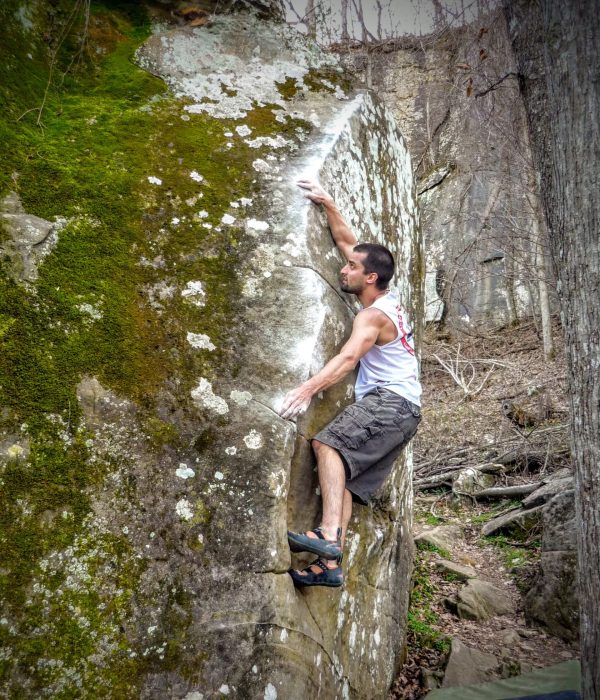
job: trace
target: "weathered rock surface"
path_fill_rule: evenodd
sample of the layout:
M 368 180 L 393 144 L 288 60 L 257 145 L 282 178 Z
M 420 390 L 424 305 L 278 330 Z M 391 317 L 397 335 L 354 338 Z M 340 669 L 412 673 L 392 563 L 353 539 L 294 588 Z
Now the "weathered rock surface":
M 34 292 L 10 288 L 25 310 L 13 325 L 20 333 L 36 314 L 48 314 L 54 336 L 39 352 L 35 335 L 22 354 L 32 360 L 19 372 L 16 398 L 4 390 L 7 450 L 19 442 L 23 458 L 3 462 L 3 484 L 11 487 L 11 542 L 35 541 L 25 558 L 13 547 L 4 572 L 13 595 L 3 611 L 7 643 L 12 649 L 4 689 L 34 696 L 54 694 L 154 698 L 230 697 L 245 698 L 372 698 L 385 696 L 402 650 L 412 558 L 410 453 L 404 454 L 373 508 L 357 507 L 348 533 L 344 590 L 295 590 L 287 571 L 291 563 L 285 530 L 313 525 L 319 506 L 308 439 L 352 397 L 352 378 L 320 396 L 297 423 L 282 420 L 276 412 L 284 394 L 319 368 L 344 343 L 356 306 L 338 287 L 339 258 L 320 212 L 294 186 L 298 177 L 320 177 L 362 240 L 384 242 L 396 253 L 400 291 L 419 329 L 422 271 L 414 191 L 409 154 L 389 113 L 370 94 L 353 94 L 333 62 L 284 26 L 260 23 L 253 15 L 216 18 L 209 27 L 158 28 L 138 53 L 139 62 L 169 83 L 173 93 L 124 59 L 109 77 L 108 96 L 120 79 L 127 99 L 108 106 L 100 116 L 68 124 L 73 133 L 85 128 L 87 140 L 120 110 L 131 110 L 129 130 L 114 144 L 106 173 L 120 173 L 118 192 L 105 195 L 100 185 L 46 260 Z M 94 17 L 94 31 L 110 35 L 99 53 L 112 71 L 116 28 Z M 42 402 L 27 382 L 31 370 L 54 374 Z M 119 216 L 130 218 L 105 222 L 125 190 L 130 169 L 141 168 Z M 63 261 L 80 272 L 82 281 L 53 282 Z M 142 152 L 132 156 L 133 129 L 149 131 Z M 120 317 L 111 305 L 116 299 L 126 310 Z M 34 20 L 23 10 L 23 28 Z M 88 263 L 98 279 L 87 279 Z M 66 311 L 56 321 L 55 305 Z
M 495 477 L 491 474 L 486 474 L 476 469 L 468 468 L 459 471 L 453 479 L 452 489 L 454 493 L 463 494 L 476 495 L 478 492 L 491 487 L 495 484 Z
M 444 677 L 442 687 L 454 687 L 484 682 L 490 680 L 493 672 L 499 664 L 495 656 L 467 646 L 458 639 L 453 637 L 451 644 L 451 650 Z
M 459 590 L 457 596 L 457 615 L 464 619 L 485 620 L 496 615 L 504 615 L 514 612 L 514 606 L 509 595 L 504 591 L 491 583 L 477 579 L 472 579 Z
M 462 540 L 463 535 L 462 528 L 458 525 L 442 525 L 424 529 L 415 536 L 415 544 L 426 543 L 439 548 L 452 551 L 457 544 Z
M 474 568 L 466 565 L 458 564 L 454 562 L 443 559 L 439 559 L 434 563 L 437 569 L 443 572 L 451 574 L 459 580 L 466 581 L 473 578 L 476 578 L 478 574 Z
M 39 264 L 51 251 L 58 241 L 58 233 L 64 222 L 51 222 L 39 217 L 26 213 L 16 193 L 10 192 L 0 204 L 0 225 L 8 236 L 0 244 L 0 252 L 11 260 L 12 275 L 17 279 L 31 283 L 37 279 L 37 268 Z
M 530 304 L 538 294 L 530 274 L 534 263 L 535 231 L 543 230 L 543 220 L 539 210 L 522 99 L 515 76 L 510 42 L 502 12 L 496 12 L 466 28 L 448 29 L 428 42 L 407 41 L 365 57 L 360 51 L 350 57 L 391 110 L 407 139 L 418 178 L 418 189 L 426 251 L 427 320 L 447 317 L 448 323 L 501 322 L 530 313 Z M 531 231 L 529 239 L 511 240 L 510 231 Z M 498 81 L 496 89 L 487 89 Z
M 537 574 L 533 586 L 524 597 L 525 614 L 529 621 L 541 624 L 551 633 L 571 642 L 579 637 L 579 608 L 577 578 L 576 530 L 574 495 L 572 490 L 557 495 L 544 507 L 543 516 L 542 551 Z

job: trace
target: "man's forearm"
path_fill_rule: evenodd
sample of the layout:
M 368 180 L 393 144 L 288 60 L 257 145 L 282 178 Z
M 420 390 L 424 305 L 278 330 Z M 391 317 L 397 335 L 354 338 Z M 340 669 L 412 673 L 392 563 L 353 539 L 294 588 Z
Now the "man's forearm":
M 348 258 L 358 241 L 356 237 L 342 216 L 333 198 L 320 186 L 318 182 L 310 180 L 299 180 L 297 184 L 306 191 L 305 196 L 317 205 L 322 205 L 325 209 L 330 230 L 335 243 L 344 257 Z
M 356 237 L 344 219 L 335 202 L 332 198 L 329 198 L 322 203 L 326 213 L 329 227 L 333 238 L 336 245 L 342 249 L 355 246 L 358 242 Z
M 345 376 L 356 366 L 358 360 L 348 355 L 340 354 L 333 358 L 315 375 L 305 382 L 305 386 L 310 389 L 312 395 L 326 389 L 340 381 Z

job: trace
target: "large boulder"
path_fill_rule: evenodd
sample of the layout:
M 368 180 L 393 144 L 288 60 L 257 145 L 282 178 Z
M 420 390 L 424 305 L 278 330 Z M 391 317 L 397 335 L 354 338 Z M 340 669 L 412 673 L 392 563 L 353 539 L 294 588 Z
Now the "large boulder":
M 514 612 L 515 608 L 513 601 L 508 593 L 489 582 L 477 579 L 470 579 L 467 584 L 460 589 L 457 594 L 456 608 L 458 616 L 463 619 L 476 620 L 486 620 L 496 615 L 506 615 Z
M 352 377 L 316 398 L 309 412 L 294 424 L 276 414 L 283 395 L 315 371 L 340 348 L 349 332 L 356 304 L 338 289 L 339 258 L 321 213 L 295 187 L 296 178 L 317 175 L 334 196 L 361 240 L 385 242 L 396 254 L 399 288 L 419 330 L 422 276 L 419 235 L 410 160 L 402 138 L 388 112 L 368 93 L 354 93 L 332 59 L 283 25 L 264 23 L 251 14 L 216 17 L 209 27 L 158 26 L 137 53 L 137 61 L 158 79 L 136 68 L 126 51 L 146 25 L 127 27 L 137 13 L 117 15 L 92 14 L 91 54 L 98 62 L 87 83 L 72 82 L 58 118 L 49 108 L 42 162 L 23 156 L 17 190 L 31 215 L 50 221 L 59 210 L 69 222 L 39 268 L 35 289 L 7 281 L 2 390 L 3 489 L 7 496 L 3 540 L 11 543 L 2 566 L 3 623 L 0 630 L 8 653 L 3 690 L 9 694 L 103 697 L 373 698 L 385 696 L 402 653 L 411 569 L 411 457 L 405 452 L 373 508 L 357 507 L 349 531 L 345 564 L 347 581 L 343 591 L 295 589 L 286 571 L 291 563 L 285 529 L 313 525 L 320 509 L 308 439 L 352 399 Z M 13 0 L 4 16 L 13 35 L 23 35 L 23 47 L 39 40 L 32 66 L 44 70 L 41 15 Z M 66 190 L 75 203 L 59 198 Z M 22 138 L 38 138 L 32 128 Z

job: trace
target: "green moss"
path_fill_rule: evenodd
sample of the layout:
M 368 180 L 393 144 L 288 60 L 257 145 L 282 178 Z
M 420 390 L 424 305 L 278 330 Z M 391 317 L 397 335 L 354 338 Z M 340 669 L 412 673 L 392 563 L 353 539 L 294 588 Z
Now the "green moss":
M 195 524 L 206 524 L 210 522 L 212 515 L 210 511 L 202 499 L 197 499 L 195 503 L 194 510 L 194 517 L 192 521 Z
M 436 526 L 444 523 L 446 521 L 442 517 L 434 515 L 430 513 L 424 514 L 417 514 L 417 519 L 421 522 L 428 525 L 432 526 Z
M 155 416 L 149 416 L 144 423 L 144 431 L 155 448 L 160 448 L 168 444 L 175 444 L 179 435 L 179 431 L 176 426 L 161 419 Z
M 416 544 L 417 550 L 424 552 L 424 551 L 431 552 L 439 554 L 443 558 L 448 559 L 452 558 L 449 552 L 443 548 L 429 542 L 420 540 Z
M 126 455 L 90 455 L 90 435 L 83 426 L 76 389 L 83 376 L 96 376 L 103 386 L 132 401 L 151 450 L 173 449 L 181 438 L 176 427 L 156 414 L 157 395 L 167 386 L 175 401 L 186 402 L 193 377 L 224 378 L 236 375 L 243 337 L 233 321 L 241 305 L 240 281 L 234 273 L 256 245 L 241 225 L 221 226 L 221 220 L 233 201 L 256 195 L 256 173 L 250 164 L 266 152 L 225 136 L 242 122 L 251 126 L 253 137 L 283 134 L 293 140 L 312 127 L 296 119 L 283 125 L 275 120 L 276 104 L 255 108 L 242 120 L 217 120 L 203 114 L 186 114 L 184 104 L 166 93 L 165 84 L 134 66 L 133 53 L 149 32 L 149 24 L 139 3 L 110 0 L 94 3 L 86 45 L 79 55 L 83 16 L 77 17 L 57 54 L 54 73 L 48 82 L 49 56 L 74 5 L 66 0 L 31 5 L 35 27 L 28 33 L 15 20 L 15 10 L 24 3 L 8 0 L 0 9 L 5 35 L 0 51 L 0 136 L 3 146 L 0 197 L 15 189 L 28 213 L 48 219 L 67 217 L 55 248 L 40 266 L 37 283 L 24 285 L 7 259 L 0 262 L 0 426 L 4 435 L 29 442 L 29 459 L 9 460 L 0 475 L 0 542 L 3 552 L 0 597 L 12 630 L 0 625 L 0 633 L 14 652 L 1 668 L 3 689 L 17 697 L 33 697 L 50 688 L 55 698 L 81 697 L 80 682 L 87 697 L 139 697 L 139 681 L 148 666 L 174 668 L 189 617 L 168 613 L 163 621 L 170 640 L 165 660 L 130 648 L 125 630 L 145 562 L 125 537 L 94 529 L 92 495 L 101 491 L 110 475 L 127 469 Z M 205 308 L 187 303 L 178 292 L 191 280 L 201 280 L 207 291 Z M 186 331 L 207 334 L 218 348 L 212 353 L 193 352 L 186 341 Z M 194 447 L 201 451 L 210 448 L 218 422 L 198 434 Z M 211 520 L 209 508 L 200 500 L 189 533 Z M 129 505 L 135 491 L 124 478 L 114 497 Z M 201 185 L 189 176 L 193 170 L 204 176 Z M 149 175 L 162 179 L 160 187 L 148 181 Z
M 444 653 L 448 653 L 450 646 L 449 639 L 436 628 L 440 618 L 431 608 L 436 590 L 434 585 L 430 579 L 427 564 L 428 556 L 417 551 L 413 574 L 407 625 L 409 647 L 416 650 L 421 649 L 433 648 Z
M 480 524 L 486 523 L 504 512 L 513 508 L 517 508 L 521 506 L 521 501 L 504 499 L 495 504 L 494 506 L 470 518 L 471 523 Z
M 312 69 L 304 76 L 303 81 L 304 85 L 312 92 L 322 92 L 335 93 L 336 86 L 342 89 L 345 93 L 349 93 L 352 89 L 352 82 L 350 78 L 347 74 L 338 71 L 333 68 L 324 67 L 319 69 Z
M 481 542 L 487 546 L 492 546 L 501 550 L 504 566 L 508 569 L 538 560 L 540 555 L 541 543 L 540 539 L 535 539 L 531 540 L 526 537 L 527 533 L 523 533 L 521 538 L 518 537 L 519 532 L 514 534 L 517 536 L 495 535 L 487 537 Z M 522 542 L 522 546 L 518 545 Z
M 278 91 L 284 99 L 289 100 L 296 96 L 300 88 L 295 78 L 288 77 L 284 82 L 280 83 L 276 83 L 277 89 Z

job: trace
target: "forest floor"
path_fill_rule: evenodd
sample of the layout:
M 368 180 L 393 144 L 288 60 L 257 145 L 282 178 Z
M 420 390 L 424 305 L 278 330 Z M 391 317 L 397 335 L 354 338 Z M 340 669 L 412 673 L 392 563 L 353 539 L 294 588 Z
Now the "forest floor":
M 463 535 L 448 552 L 426 543 L 417 546 L 409 619 L 408 654 L 389 696 L 390 700 L 412 700 L 426 696 L 429 690 L 441 684 L 453 637 L 472 648 L 495 655 L 499 662 L 491 676 L 506 677 L 578 657 L 577 644 L 569 644 L 526 622 L 519 578 L 540 555 L 540 533 L 535 533 L 524 542 L 513 542 L 505 536 L 482 537 L 482 524 L 519 503 L 512 499 L 485 501 L 451 492 L 452 477 L 462 468 L 500 461 L 506 465 L 502 473 L 495 475 L 495 486 L 522 484 L 538 480 L 559 469 L 572 468 L 568 446 L 567 374 L 559 324 L 555 319 L 553 333 L 556 352 L 553 360 L 545 360 L 538 331 L 532 322 L 481 334 L 442 337 L 432 329 L 426 331 L 422 354 L 423 420 L 413 443 L 415 475 L 414 533 L 439 525 L 459 525 Z M 461 583 L 435 566 L 441 556 L 475 569 L 478 577 L 497 586 L 510 596 L 516 612 L 482 621 L 461 619 L 449 610 L 444 600 L 454 598 Z M 445 479 L 437 488 L 422 488 L 423 482 Z

